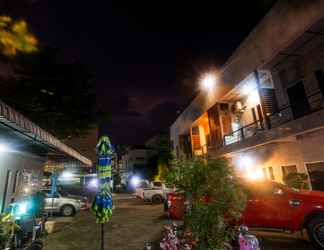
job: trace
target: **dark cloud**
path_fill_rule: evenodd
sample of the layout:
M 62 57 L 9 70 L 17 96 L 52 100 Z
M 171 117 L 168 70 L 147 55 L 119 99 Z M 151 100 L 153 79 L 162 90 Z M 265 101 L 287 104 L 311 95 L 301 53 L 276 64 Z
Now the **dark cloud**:
M 62 0 L 0 0 L 0 7 L 11 15 L 25 17 L 43 44 L 53 45 L 61 48 L 64 53 L 62 59 L 68 62 L 79 60 L 88 65 L 95 73 L 97 80 L 97 97 L 98 109 L 111 113 L 111 120 L 100 125 L 103 131 L 108 131 L 113 138 L 114 143 L 137 144 L 144 143 L 146 139 L 154 133 L 168 132 L 169 125 L 175 118 L 177 110 L 182 109 L 197 92 L 197 76 L 211 65 L 221 65 L 264 14 L 274 1 L 264 0 L 238 1 L 234 0 L 222 1 L 188 1 L 176 0 L 156 1 L 148 0 L 138 1 L 96 0 L 92 1 Z

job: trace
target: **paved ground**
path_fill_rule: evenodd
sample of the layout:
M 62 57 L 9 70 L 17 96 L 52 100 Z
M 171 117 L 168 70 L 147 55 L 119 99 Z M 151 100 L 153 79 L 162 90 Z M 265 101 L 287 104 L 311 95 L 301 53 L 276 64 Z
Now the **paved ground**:
M 161 236 L 163 225 L 168 222 L 164 218 L 162 205 L 153 205 L 137 200 L 130 195 L 120 194 L 114 197 L 116 207 L 112 220 L 107 226 L 106 242 L 107 242 L 106 250 L 143 250 L 144 246 L 146 242 L 156 242 Z M 95 224 L 95 220 L 92 214 L 88 212 L 82 212 L 73 219 L 71 223 L 65 226 L 61 231 L 47 236 L 45 243 L 45 250 L 93 250 L 100 249 L 99 240 L 100 230 L 99 226 Z M 295 239 L 288 239 L 280 235 L 282 237 L 274 237 L 270 234 L 265 237 L 260 237 L 262 250 L 312 250 L 308 242 Z
M 116 208 L 114 211 L 113 220 L 106 226 L 107 235 L 106 233 L 107 250 L 143 250 L 145 243 L 156 241 L 161 235 L 164 223 L 166 222 L 163 218 L 163 209 L 162 205 L 153 205 L 137 200 L 129 195 L 120 194 L 114 197 Z M 100 230 L 99 226 L 95 224 L 94 216 L 88 212 L 83 212 L 74 218 L 73 222 L 68 225 L 62 230 L 59 232 L 49 235 L 45 241 L 45 250 L 93 250 L 100 249 L 99 240 Z

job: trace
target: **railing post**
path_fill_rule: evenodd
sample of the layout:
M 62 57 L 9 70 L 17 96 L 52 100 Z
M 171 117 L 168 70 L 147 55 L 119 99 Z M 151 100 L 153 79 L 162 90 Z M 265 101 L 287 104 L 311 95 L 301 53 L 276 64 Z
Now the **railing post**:
M 240 128 L 241 134 L 241 140 L 244 140 L 245 138 L 244 132 L 244 128 L 242 128 L 244 127 Z
M 265 121 L 267 129 L 271 129 L 271 122 L 270 117 L 267 113 L 265 116 Z

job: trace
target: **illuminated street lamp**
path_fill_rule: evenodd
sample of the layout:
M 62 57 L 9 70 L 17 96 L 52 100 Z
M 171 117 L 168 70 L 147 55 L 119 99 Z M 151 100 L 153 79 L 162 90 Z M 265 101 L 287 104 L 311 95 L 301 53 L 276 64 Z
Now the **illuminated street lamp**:
M 216 76 L 214 75 L 216 74 L 209 73 L 204 75 L 203 76 L 200 81 L 201 88 L 206 91 L 210 91 L 211 90 L 215 87 L 217 80 Z
M 0 153 L 6 152 L 10 151 L 10 149 L 8 145 L 1 143 L 0 144 Z

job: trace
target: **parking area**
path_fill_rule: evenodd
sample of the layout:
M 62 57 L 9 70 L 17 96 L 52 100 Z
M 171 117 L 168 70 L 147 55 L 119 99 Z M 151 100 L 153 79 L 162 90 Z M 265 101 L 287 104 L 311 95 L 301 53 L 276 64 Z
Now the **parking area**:
M 146 242 L 155 242 L 160 238 L 163 226 L 167 222 L 164 218 L 162 205 L 153 205 L 142 202 L 127 194 L 120 194 L 114 197 L 116 208 L 114 212 L 112 221 L 107 224 L 105 237 L 107 245 L 105 249 L 124 250 L 143 250 L 144 246 Z M 89 211 L 84 211 L 77 215 L 74 219 L 58 232 L 48 235 L 45 241 L 45 250 L 73 250 L 80 249 L 84 250 L 93 249 L 100 249 L 100 226 L 96 225 L 94 216 Z
M 132 196 L 127 194 L 119 194 L 114 196 L 116 208 L 111 222 L 107 224 L 105 237 L 107 245 L 105 249 L 122 250 L 143 250 L 144 246 L 146 242 L 158 242 L 161 236 L 163 225 L 170 222 L 164 218 L 162 205 L 153 205 L 136 199 Z M 90 250 L 100 249 L 100 226 L 96 225 L 94 216 L 89 211 L 84 211 L 76 216 L 57 232 L 49 235 L 45 240 L 45 250 L 77 250 L 75 249 L 85 250 L 92 249 Z M 313 249 L 308 242 L 292 238 L 288 238 L 283 235 L 263 234 L 259 235 L 262 250 L 311 250 Z

